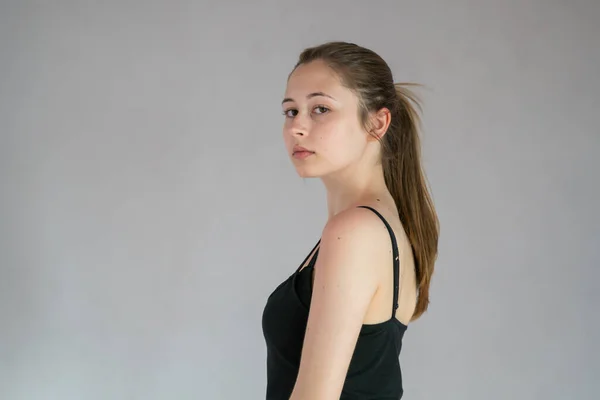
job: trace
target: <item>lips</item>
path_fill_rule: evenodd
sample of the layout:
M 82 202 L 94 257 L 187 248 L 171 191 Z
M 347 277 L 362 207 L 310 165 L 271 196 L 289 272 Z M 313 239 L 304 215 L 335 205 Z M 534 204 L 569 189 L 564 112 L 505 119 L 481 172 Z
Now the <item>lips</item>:
M 295 159 L 302 160 L 306 159 L 314 154 L 314 152 L 307 149 L 301 146 L 296 145 L 293 149 L 292 155 Z
M 293 149 L 293 154 L 298 153 L 314 153 L 314 152 L 307 149 L 301 146 L 296 145 Z

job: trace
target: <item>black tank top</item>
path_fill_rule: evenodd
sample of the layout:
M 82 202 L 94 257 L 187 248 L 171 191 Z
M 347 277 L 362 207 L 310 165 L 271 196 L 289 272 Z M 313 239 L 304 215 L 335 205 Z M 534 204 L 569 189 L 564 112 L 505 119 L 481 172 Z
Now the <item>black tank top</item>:
M 289 400 L 297 378 L 310 305 L 312 289 L 312 273 L 318 254 L 318 248 L 307 267 L 302 267 L 319 244 L 320 239 L 294 273 L 277 287 L 268 298 L 262 317 L 262 327 L 267 349 L 267 377 L 266 400 Z M 340 400 L 383 400 L 400 399 L 403 393 L 402 378 L 399 360 L 403 336 L 408 326 L 395 319 L 395 313 L 398 307 L 399 259 L 396 238 L 389 224 L 379 212 L 369 206 L 358 206 L 370 209 L 379 216 L 385 225 L 391 237 L 393 251 L 394 289 L 391 318 L 381 323 L 362 325 L 345 380 Z

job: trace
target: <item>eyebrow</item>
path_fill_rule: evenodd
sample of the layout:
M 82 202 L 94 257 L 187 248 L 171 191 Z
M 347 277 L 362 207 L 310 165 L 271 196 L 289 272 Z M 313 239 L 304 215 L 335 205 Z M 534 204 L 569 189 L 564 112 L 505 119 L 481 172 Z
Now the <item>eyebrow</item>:
M 319 96 L 322 96 L 330 98 L 336 101 L 337 101 L 335 98 L 323 92 L 314 92 L 309 94 L 305 97 L 308 99 Z M 295 101 L 291 98 L 284 98 L 282 102 L 282 104 L 286 103 L 287 102 L 291 102 Z

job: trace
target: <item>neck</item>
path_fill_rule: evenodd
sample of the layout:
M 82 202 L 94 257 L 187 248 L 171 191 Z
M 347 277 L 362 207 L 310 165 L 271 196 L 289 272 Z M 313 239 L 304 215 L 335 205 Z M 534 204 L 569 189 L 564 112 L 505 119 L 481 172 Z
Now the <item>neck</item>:
M 357 206 L 370 201 L 385 200 L 381 197 L 387 196 L 391 196 L 385 183 L 382 165 L 376 165 L 371 168 L 349 168 L 343 171 L 340 171 L 333 176 L 321 177 L 327 192 L 328 219 L 347 209 Z

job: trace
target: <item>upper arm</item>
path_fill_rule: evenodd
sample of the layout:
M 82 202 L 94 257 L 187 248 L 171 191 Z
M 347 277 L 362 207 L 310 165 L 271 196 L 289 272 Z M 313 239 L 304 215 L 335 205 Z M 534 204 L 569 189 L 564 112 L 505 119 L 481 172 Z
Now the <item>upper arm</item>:
M 360 208 L 353 208 L 339 214 L 330 220 L 323 230 L 319 252 L 315 267 L 315 273 L 311 303 L 298 376 L 291 399 L 296 400 L 328 400 L 339 399 L 349 365 L 364 318 L 372 299 L 378 288 L 379 277 L 375 266 L 381 257 L 381 249 L 385 249 L 387 231 L 378 218 L 370 211 Z

